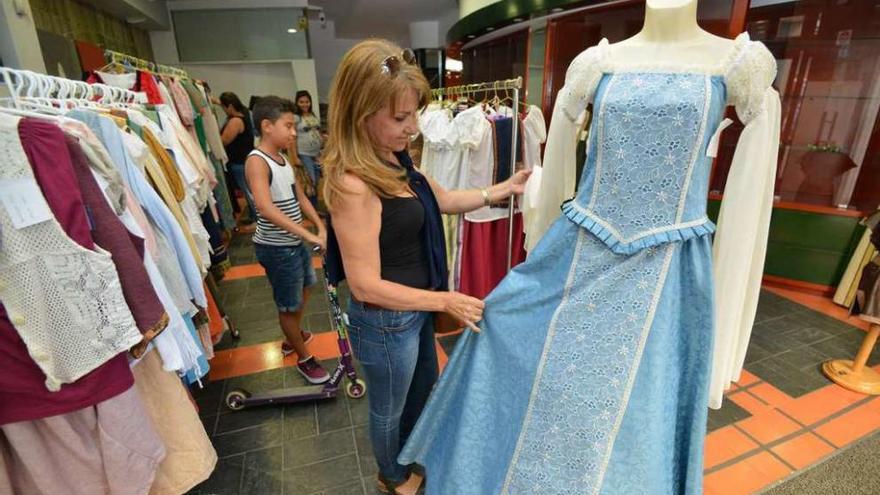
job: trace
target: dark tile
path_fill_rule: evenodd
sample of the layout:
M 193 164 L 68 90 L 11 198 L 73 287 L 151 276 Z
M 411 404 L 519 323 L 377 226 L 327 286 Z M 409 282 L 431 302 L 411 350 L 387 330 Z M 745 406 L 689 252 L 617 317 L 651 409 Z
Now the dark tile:
M 852 359 L 855 355 L 857 349 L 852 348 L 852 346 L 844 343 L 835 338 L 831 338 L 814 344 L 810 346 L 810 347 L 820 352 L 829 359 Z
M 787 335 L 801 343 L 809 345 L 817 343 L 832 337 L 836 334 L 828 330 L 811 326 L 801 326 L 788 332 Z
M 257 407 L 246 409 L 239 411 L 229 411 L 219 415 L 216 430 L 217 435 L 248 429 L 271 423 L 280 423 L 282 420 L 282 408 L 277 406 L 270 405 L 262 407 Z
M 290 469 L 348 455 L 355 454 L 355 447 L 353 431 L 349 429 L 328 433 L 284 443 L 284 470 Z
M 773 358 L 774 360 L 778 360 L 787 365 L 802 371 L 809 371 L 816 368 L 827 359 L 823 353 L 811 347 L 801 347 L 785 352 Z
M 200 415 L 200 420 L 201 420 L 206 432 L 209 436 L 213 436 L 215 429 L 217 421 L 218 415 L 214 414 L 215 415 L 210 415 L 204 416 Z
M 235 456 L 222 459 L 218 461 L 210 478 L 195 488 L 193 491 L 197 491 L 203 495 L 237 495 L 240 493 L 246 493 L 240 491 L 243 468 L 243 456 Z
M 369 422 L 369 406 L 367 397 L 365 396 L 359 399 L 350 399 L 348 402 L 351 413 L 352 425 L 355 426 L 367 425 Z M 360 376 L 362 380 L 364 375 L 360 374 Z
M 193 397 L 199 410 L 200 415 L 206 416 L 216 414 L 219 410 L 224 397 L 225 385 L 225 380 L 214 381 L 202 380 L 203 387 L 201 389 L 197 384 L 190 388 Z
M 304 318 L 304 325 L 305 329 L 314 333 L 319 333 L 331 331 L 331 326 L 329 313 L 325 312 L 316 313 L 308 315 Z
M 749 412 L 739 406 L 731 400 L 724 400 L 722 408 L 718 410 L 710 409 L 708 416 L 708 424 L 711 428 L 710 431 L 733 424 L 740 420 L 745 419 L 751 416 Z
M 776 334 L 772 335 L 766 334 L 758 334 L 752 336 L 752 341 L 760 346 L 760 347 L 774 355 L 793 349 L 802 345 L 800 342 L 793 338 L 783 334 Z
M 212 441 L 219 456 L 224 457 L 270 447 L 281 445 L 283 439 L 282 422 L 271 422 L 252 428 L 215 436 Z
M 350 428 L 352 424 L 349 408 L 344 392 L 340 392 L 340 394 L 337 398 L 320 401 L 316 404 L 317 410 L 319 431 L 321 434 L 328 432 L 345 428 Z
M 330 490 L 324 492 L 324 495 L 364 495 L 368 493 L 372 495 L 372 492 L 365 492 L 363 481 L 359 480 L 348 485 L 341 487 L 337 487 Z
M 283 433 L 283 438 L 285 442 L 289 441 L 317 435 L 317 423 L 314 403 L 304 403 L 302 404 L 291 404 L 283 406 L 284 410 Z
M 761 347 L 757 343 L 751 342 L 748 347 L 745 359 L 745 364 L 748 365 L 756 363 L 770 357 L 771 353 Z
M 265 494 L 270 495 L 283 493 L 283 481 L 282 466 L 283 450 L 281 446 L 245 453 L 242 483 L 242 494 Z
M 308 494 L 321 491 L 327 491 L 335 494 L 334 488 L 348 486 L 361 478 L 357 463 L 357 457 L 353 454 L 341 458 L 333 459 L 310 465 L 300 467 L 285 471 L 285 494 Z

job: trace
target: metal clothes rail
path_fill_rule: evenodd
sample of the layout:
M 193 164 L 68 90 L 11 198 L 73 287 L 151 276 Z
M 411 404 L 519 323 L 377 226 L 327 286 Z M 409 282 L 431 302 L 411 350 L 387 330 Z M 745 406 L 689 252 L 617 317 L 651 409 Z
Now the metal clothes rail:
M 515 167 L 519 125 L 519 114 L 520 92 L 523 85 L 522 77 L 512 79 L 448 87 L 432 90 L 432 97 L 441 98 L 445 96 L 466 95 L 481 93 L 513 90 L 512 116 L 513 120 L 511 142 L 511 178 L 515 172 Z M 515 197 L 511 196 L 508 202 L 508 222 L 507 270 L 511 270 L 512 264 L 513 237 L 514 233 L 513 227 L 515 211 Z
M 167 75 L 182 78 L 190 78 L 187 72 L 179 68 L 165 65 L 142 59 L 123 53 L 110 50 L 104 50 L 105 59 L 110 63 L 118 63 L 123 64 L 127 63 L 135 68 L 161 75 Z

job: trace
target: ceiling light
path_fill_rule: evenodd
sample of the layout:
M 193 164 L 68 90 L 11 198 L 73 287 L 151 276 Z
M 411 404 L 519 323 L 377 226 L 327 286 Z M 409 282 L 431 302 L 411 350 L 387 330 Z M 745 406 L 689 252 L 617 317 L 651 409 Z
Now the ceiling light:
M 473 34 L 471 34 L 466 37 L 469 39 L 474 39 L 476 36 Z
M 287 31 L 288 33 L 293 34 L 297 33 L 297 29 L 293 28 L 289 28 Z
M 491 27 L 487 27 L 486 30 L 488 32 L 494 31 L 495 28 L 490 26 Z
M 550 10 L 552 11 L 550 12 L 555 13 L 562 12 L 564 9 L 560 7 L 557 7 Z
M 523 21 L 523 18 L 518 17 L 513 19 L 513 22 L 518 23 Z

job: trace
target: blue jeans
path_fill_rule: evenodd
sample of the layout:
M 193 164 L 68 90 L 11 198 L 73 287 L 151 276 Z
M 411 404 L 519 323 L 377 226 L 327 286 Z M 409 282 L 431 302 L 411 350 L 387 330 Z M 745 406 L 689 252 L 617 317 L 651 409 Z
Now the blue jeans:
M 353 299 L 349 306 L 350 336 L 355 356 L 362 365 L 367 383 L 370 415 L 369 431 L 373 450 L 382 477 L 393 484 L 405 481 L 409 473 L 409 468 L 398 463 L 397 458 L 414 427 L 425 405 L 439 374 L 434 336 L 433 313 L 423 312 L 403 312 L 369 308 Z
M 279 312 L 296 312 L 301 309 L 304 298 L 304 290 L 314 285 L 317 281 L 316 274 L 313 267 L 311 254 L 307 246 L 303 243 L 297 246 L 271 246 L 254 243 L 256 257 L 260 265 L 264 268 L 273 291 L 274 301 Z
M 248 207 L 250 218 L 255 221 L 257 219 L 254 201 L 247 182 L 245 172 L 245 164 L 235 163 L 229 164 L 229 169 L 231 172 L 239 189 L 244 194 Z

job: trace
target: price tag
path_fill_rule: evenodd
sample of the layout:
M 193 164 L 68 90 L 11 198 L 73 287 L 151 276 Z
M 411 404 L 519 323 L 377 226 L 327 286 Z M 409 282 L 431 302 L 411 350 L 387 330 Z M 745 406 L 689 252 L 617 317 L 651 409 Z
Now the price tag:
M 22 229 L 43 222 L 51 220 L 53 215 L 38 185 L 33 178 L 18 178 L 16 179 L 0 179 L 0 201 L 10 217 L 13 225 L 17 229 Z

